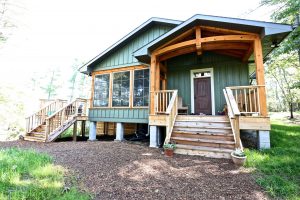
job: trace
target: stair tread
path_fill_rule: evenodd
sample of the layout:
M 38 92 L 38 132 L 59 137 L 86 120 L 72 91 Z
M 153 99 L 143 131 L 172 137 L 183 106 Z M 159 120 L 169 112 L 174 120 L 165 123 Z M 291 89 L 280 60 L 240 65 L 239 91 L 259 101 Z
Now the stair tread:
M 190 141 L 201 142 L 214 143 L 229 144 L 235 144 L 235 142 L 233 141 L 218 140 L 216 139 L 200 139 L 196 138 L 180 137 L 171 137 L 171 139 L 176 140 L 181 140 Z
M 24 140 L 31 141 L 45 141 L 45 138 L 36 137 L 32 136 L 24 136 Z
M 214 152 L 230 153 L 235 149 L 220 148 L 212 147 L 196 146 L 190 145 L 176 144 L 176 148 L 182 149 L 197 150 L 207 151 Z
M 202 135 L 209 135 L 224 136 L 233 136 L 233 134 L 231 133 L 215 132 L 203 132 L 199 131 L 187 130 L 184 131 L 180 130 L 175 130 L 173 129 L 172 133 L 187 134 Z
M 194 120 L 196 119 L 187 120 L 189 119 L 176 119 L 177 122 L 195 122 L 210 123 L 230 123 L 230 121 L 228 120 L 214 120 L 200 119 Z
M 174 129 L 177 128 L 191 128 L 206 129 L 224 129 L 231 130 L 231 127 L 225 127 L 211 126 L 183 126 L 179 125 L 181 126 L 176 125 L 175 124 Z

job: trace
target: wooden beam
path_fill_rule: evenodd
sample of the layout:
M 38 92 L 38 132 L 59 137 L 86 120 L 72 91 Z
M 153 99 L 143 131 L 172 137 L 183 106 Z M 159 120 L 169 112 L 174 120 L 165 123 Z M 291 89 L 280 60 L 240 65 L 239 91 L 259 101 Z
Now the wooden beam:
M 161 49 L 167 46 L 177 43 L 181 40 L 182 40 L 190 35 L 192 35 L 194 31 L 194 29 L 191 29 L 181 34 L 168 42 L 156 49 Z
M 201 31 L 200 27 L 196 27 L 196 32 L 195 30 L 196 38 L 196 43 L 197 55 L 201 55 L 202 54 L 201 41 Z
M 253 116 L 249 117 L 241 116 L 239 118 L 240 129 L 247 130 L 271 130 L 270 123 L 270 118 L 268 117 L 262 117 L 256 116 L 258 117 Z
M 156 69 L 157 62 L 156 59 L 157 59 L 155 55 L 153 53 L 151 56 L 150 74 L 150 110 L 149 108 L 150 114 L 155 114 L 154 96 L 155 86 Z
M 156 75 L 155 80 L 155 91 L 161 90 L 160 89 L 160 63 L 158 60 L 158 63 L 156 65 L 156 72 L 155 77 Z
M 253 42 L 257 37 L 258 36 L 250 35 L 225 35 L 223 36 L 215 36 L 211 37 L 201 38 L 201 43 L 217 42 L 221 41 L 234 42 L 242 42 L 240 41 L 247 42 Z
M 239 34 L 252 35 L 259 36 L 258 34 L 249 32 L 240 31 L 228 29 L 220 28 L 213 27 L 207 26 L 201 26 L 201 29 L 205 31 L 208 31 L 216 33 L 227 34 Z
M 106 70 L 102 70 L 93 72 L 92 75 L 105 74 L 113 73 L 114 72 L 127 71 L 134 70 L 143 69 L 147 69 L 150 67 L 142 65 L 138 65 L 136 66 L 132 66 L 119 68 Z
M 251 44 L 248 49 L 246 53 L 242 59 L 243 62 L 247 62 L 249 59 L 253 52 L 253 44 Z
M 193 46 L 196 44 L 196 40 L 190 40 L 182 42 L 172 45 L 168 46 L 158 50 L 156 50 L 152 53 L 156 56 L 159 56 L 176 50 L 188 47 Z
M 256 75 L 257 85 L 265 85 L 264 70 L 263 62 L 263 58 L 262 47 L 260 38 L 256 38 L 254 41 L 254 55 L 256 67 Z M 267 110 L 266 94 L 265 87 L 259 87 L 259 98 L 261 109 L 261 114 L 262 116 L 266 116 L 268 115 Z
M 196 46 L 194 46 L 186 48 L 173 51 L 169 53 L 163 55 L 159 57 L 160 61 L 163 61 L 171 58 L 177 56 L 187 54 L 189 53 L 196 52 Z

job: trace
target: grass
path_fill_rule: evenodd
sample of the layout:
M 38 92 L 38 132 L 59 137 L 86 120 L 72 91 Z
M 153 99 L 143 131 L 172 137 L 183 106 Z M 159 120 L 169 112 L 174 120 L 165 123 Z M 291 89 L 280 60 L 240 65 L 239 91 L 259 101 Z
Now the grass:
M 280 198 L 293 200 L 300 199 L 300 126 L 294 125 L 286 125 L 279 121 L 272 121 L 271 138 L 271 149 L 261 151 L 255 150 L 246 150 L 247 157 L 246 167 L 253 167 L 255 170 L 255 175 L 257 183 L 263 187 L 272 197 L 276 198 Z
M 49 199 L 66 200 L 70 199 L 83 200 L 90 199 L 89 195 L 84 193 L 79 192 L 75 186 L 71 187 L 69 191 L 64 192 L 64 176 L 66 171 L 63 167 L 53 164 L 51 157 L 46 154 L 38 153 L 32 150 L 22 150 L 14 148 L 9 149 L 0 149 L 0 200 L 11 199 L 15 200 L 24 199 L 36 200 L 41 199 L 45 200 Z

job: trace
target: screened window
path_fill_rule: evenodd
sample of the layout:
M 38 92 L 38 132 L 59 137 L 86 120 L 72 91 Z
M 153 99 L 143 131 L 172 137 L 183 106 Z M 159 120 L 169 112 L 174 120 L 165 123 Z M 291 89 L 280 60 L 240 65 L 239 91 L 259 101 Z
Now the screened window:
M 109 74 L 105 74 L 103 75 L 99 75 L 95 76 L 94 85 L 94 91 L 93 106 L 96 107 L 106 107 L 108 106 L 109 98 L 109 84 L 110 76 Z
M 134 73 L 134 90 L 133 105 L 136 106 L 148 106 L 149 102 L 149 69 L 144 69 L 146 70 L 135 70 Z
M 125 72 L 113 73 L 113 93 L 112 106 L 129 106 L 129 101 L 130 89 L 129 84 L 130 86 L 130 72 L 129 71 Z

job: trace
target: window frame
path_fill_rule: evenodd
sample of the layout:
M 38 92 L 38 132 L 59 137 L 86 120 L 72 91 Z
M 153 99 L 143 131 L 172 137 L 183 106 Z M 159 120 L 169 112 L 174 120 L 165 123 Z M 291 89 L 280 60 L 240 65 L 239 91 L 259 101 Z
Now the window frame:
M 112 81 L 111 90 L 110 107 L 111 108 L 130 108 L 132 105 L 131 98 L 132 100 L 131 95 L 132 91 L 131 87 L 132 83 L 131 84 L 132 80 L 131 82 L 132 76 L 132 71 L 134 70 L 128 69 L 123 69 L 125 70 L 116 71 L 111 73 Z M 129 72 L 129 97 L 128 102 L 129 100 L 129 105 L 127 106 L 113 106 L 113 88 L 114 74 L 117 73 L 122 73 L 124 72 Z
M 110 93 L 111 81 L 111 73 L 104 73 L 102 74 L 96 74 L 94 75 L 93 86 L 93 90 L 92 103 L 91 101 L 93 108 L 108 108 L 110 107 L 111 91 Z M 95 82 L 96 76 L 101 76 L 104 75 L 109 75 L 109 80 L 108 95 L 108 102 L 107 106 L 94 106 L 95 96 Z
M 148 108 L 150 103 L 150 70 L 149 68 L 145 68 L 143 69 L 137 69 L 133 70 L 133 80 L 132 82 L 133 86 L 132 89 L 133 87 L 132 94 L 132 107 L 135 108 Z M 134 73 L 135 74 L 134 72 L 136 71 L 140 71 L 138 70 L 149 70 L 148 83 L 149 81 L 148 90 L 149 90 L 148 93 L 149 102 L 148 100 L 148 106 L 135 106 L 134 103 L 134 94 L 135 88 L 134 83 L 135 77 Z

